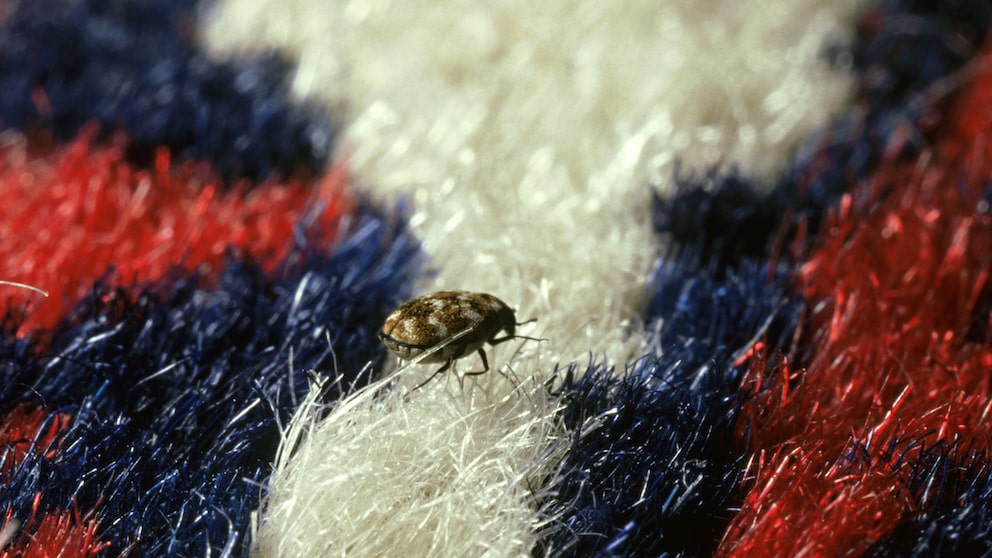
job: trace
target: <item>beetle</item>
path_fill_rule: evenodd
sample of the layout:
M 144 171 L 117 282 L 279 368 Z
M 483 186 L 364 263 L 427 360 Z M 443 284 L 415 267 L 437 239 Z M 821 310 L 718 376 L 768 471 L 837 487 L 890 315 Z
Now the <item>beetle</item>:
M 534 322 L 537 318 L 523 322 L 516 322 L 515 312 L 500 299 L 490 294 L 464 291 L 441 291 L 406 301 L 389 315 L 378 334 L 379 338 L 387 348 L 401 359 L 427 363 L 445 363 L 425 381 L 413 389 L 418 389 L 452 366 L 453 361 L 477 351 L 485 370 L 464 374 L 469 375 L 483 374 L 489 370 L 489 363 L 483 346 L 487 343 L 493 346 L 515 338 L 535 339 L 514 334 L 516 326 Z M 500 332 L 505 332 L 506 336 L 498 337 Z

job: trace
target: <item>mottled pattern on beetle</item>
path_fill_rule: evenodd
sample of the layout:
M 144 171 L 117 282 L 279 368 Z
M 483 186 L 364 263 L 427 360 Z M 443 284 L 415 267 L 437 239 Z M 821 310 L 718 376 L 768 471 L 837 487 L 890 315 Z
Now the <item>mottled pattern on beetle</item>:
M 422 362 L 442 362 L 474 352 L 501 330 L 506 330 L 512 335 L 515 323 L 514 313 L 501 300 L 489 294 L 460 291 L 444 291 L 407 301 L 388 316 L 380 333 L 380 337 L 387 346 L 400 357 L 409 360 L 429 349 L 439 345 L 460 332 L 469 329 L 467 333 L 427 358 Z

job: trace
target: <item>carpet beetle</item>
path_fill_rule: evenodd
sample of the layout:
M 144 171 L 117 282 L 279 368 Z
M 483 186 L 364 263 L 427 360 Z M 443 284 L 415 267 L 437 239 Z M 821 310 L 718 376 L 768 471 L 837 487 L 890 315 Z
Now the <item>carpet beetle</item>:
M 484 367 L 483 371 L 465 374 L 470 375 L 482 374 L 490 370 L 483 344 L 495 345 L 516 338 L 534 339 L 515 335 L 515 326 L 534 321 L 516 322 L 514 311 L 501 300 L 491 294 L 462 291 L 442 291 L 410 300 L 400 306 L 388 316 L 378 336 L 388 349 L 402 359 L 428 363 L 445 363 L 433 375 L 414 389 L 418 388 L 449 368 L 454 360 L 475 352 L 479 354 Z M 504 337 L 496 337 L 500 332 L 507 332 Z

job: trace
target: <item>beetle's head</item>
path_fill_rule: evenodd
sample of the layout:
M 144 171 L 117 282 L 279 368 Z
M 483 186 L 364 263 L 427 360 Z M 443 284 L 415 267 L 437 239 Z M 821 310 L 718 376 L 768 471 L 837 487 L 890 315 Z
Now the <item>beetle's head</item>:
M 507 333 L 511 337 L 515 336 L 515 328 L 517 324 L 514 311 L 506 305 L 498 312 L 497 317 L 500 328 Z

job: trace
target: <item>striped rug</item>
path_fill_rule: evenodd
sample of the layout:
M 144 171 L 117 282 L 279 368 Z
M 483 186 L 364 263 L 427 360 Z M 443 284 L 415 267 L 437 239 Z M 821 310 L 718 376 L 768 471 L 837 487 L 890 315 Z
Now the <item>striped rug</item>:
M 10 0 L 0 3 L 0 551 L 3 556 L 490 556 L 893 556 L 992 556 L 992 37 L 992 2 L 884 0 L 639 0 L 470 2 L 465 0 Z M 514 309 L 520 337 L 487 349 L 489 373 L 473 352 L 418 389 L 440 365 L 399 361 L 376 338 L 386 316 L 406 300 L 443 289 L 491 293 Z

